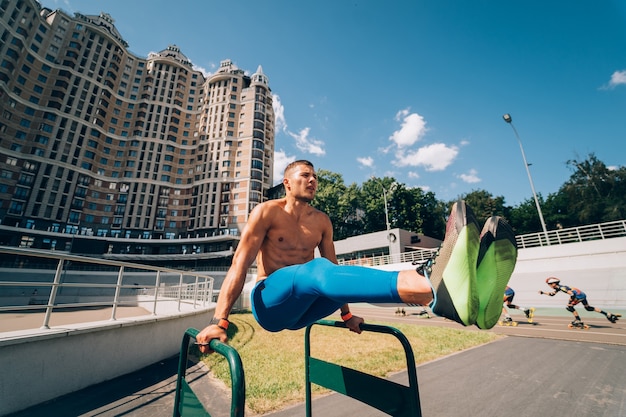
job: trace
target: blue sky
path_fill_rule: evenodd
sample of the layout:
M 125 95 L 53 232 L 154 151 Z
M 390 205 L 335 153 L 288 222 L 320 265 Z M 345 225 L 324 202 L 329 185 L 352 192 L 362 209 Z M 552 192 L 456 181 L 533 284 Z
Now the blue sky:
M 269 1 L 159 0 L 40 0 L 43 6 L 88 14 L 109 13 L 134 54 L 144 57 L 173 43 L 199 68 L 209 74 L 214 71 L 221 60 L 230 59 L 240 68 L 252 74 L 261 65 L 271 84 L 277 112 L 276 173 L 288 162 L 300 158 L 310 159 L 318 167 L 342 174 L 346 184 L 362 182 L 374 176 L 392 176 L 408 186 L 418 186 L 435 193 L 438 199 L 451 200 L 478 188 L 497 196 L 504 196 L 507 205 L 517 205 L 533 196 L 514 130 L 502 120 L 503 113 L 510 113 L 523 145 L 536 191 L 544 197 L 557 191 L 572 173 L 565 161 L 585 158 L 592 152 L 610 167 L 624 166 L 626 155 L 626 3 L 622 1 L 475 1 L 429 0 L 385 1 L 361 0 Z

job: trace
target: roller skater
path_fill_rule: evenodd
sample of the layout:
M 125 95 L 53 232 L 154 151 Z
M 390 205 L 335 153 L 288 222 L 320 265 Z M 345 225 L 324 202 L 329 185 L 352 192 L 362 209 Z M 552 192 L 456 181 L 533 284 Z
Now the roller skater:
M 546 280 L 547 285 L 551 287 L 554 290 L 550 292 L 539 291 L 539 294 L 553 296 L 560 292 L 564 292 L 570 296 L 566 309 L 574 315 L 575 320 L 571 323 L 569 327 L 576 327 L 578 328 L 586 326 L 582 321 L 575 307 L 578 303 L 581 303 L 587 311 L 594 311 L 604 315 L 611 323 L 616 323 L 621 315 L 619 314 L 613 314 L 596 307 L 589 305 L 586 294 L 582 291 L 580 289 L 560 284 L 560 279 L 553 277 L 548 277 Z
M 525 315 L 529 323 L 533 323 L 533 320 L 535 308 L 533 307 L 528 308 L 513 304 L 513 300 L 515 295 L 515 291 L 511 287 L 507 286 L 504 293 L 503 305 L 502 309 L 504 316 L 504 322 L 507 322 L 508 320 L 512 321 L 511 317 L 509 313 L 509 309 L 517 309 L 522 311 Z

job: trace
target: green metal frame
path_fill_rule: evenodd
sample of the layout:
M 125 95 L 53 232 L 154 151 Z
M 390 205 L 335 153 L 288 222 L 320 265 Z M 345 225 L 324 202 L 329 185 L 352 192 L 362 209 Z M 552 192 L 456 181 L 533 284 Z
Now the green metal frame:
M 405 351 L 409 384 L 408 386 L 315 358 L 310 356 L 310 333 L 313 326 L 318 325 L 342 328 L 346 328 L 345 323 L 337 321 L 321 320 L 306 327 L 305 334 L 305 366 L 306 400 L 306 417 L 312 417 L 312 401 L 311 384 L 313 383 L 343 394 L 369 405 L 383 412 L 396 417 L 422 417 L 421 410 L 415 362 L 412 349 L 406 337 L 398 329 L 388 326 L 365 324 L 360 325 L 362 330 L 393 335 L 400 341 Z
M 190 327 L 184 334 L 181 346 L 174 406 L 173 417 L 211 417 L 203 405 L 189 385 L 185 377 L 187 368 L 189 345 L 191 338 L 195 339 L 199 331 Z M 232 386 L 231 417 L 243 417 L 245 408 L 245 380 L 242 362 L 238 352 L 230 346 L 215 339 L 210 341 L 209 347 L 217 353 L 225 357 L 229 364 Z

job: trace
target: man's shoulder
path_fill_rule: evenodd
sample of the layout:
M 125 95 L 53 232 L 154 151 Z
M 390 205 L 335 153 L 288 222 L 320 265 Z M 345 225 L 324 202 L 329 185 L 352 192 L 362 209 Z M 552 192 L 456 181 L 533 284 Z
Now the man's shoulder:
M 257 211 L 263 215 L 269 215 L 274 216 L 278 214 L 277 211 L 279 211 L 286 214 L 290 210 L 288 207 L 288 202 L 286 198 L 280 198 L 282 199 L 269 200 L 262 203 L 255 207 L 254 211 Z M 322 211 L 308 204 L 304 212 L 306 214 L 320 220 L 325 219 L 330 219 L 328 215 Z
M 255 210 L 260 211 L 268 210 L 283 209 L 285 205 L 285 199 L 275 199 L 273 200 L 269 200 L 264 202 L 260 204 L 255 207 Z
M 324 212 L 316 208 L 311 206 L 310 208 L 311 210 L 311 215 L 316 216 L 316 217 L 330 220 L 330 218 L 327 213 Z
M 255 209 L 263 209 L 261 210 L 270 209 L 280 209 L 284 210 L 287 206 L 288 200 L 284 198 L 269 200 L 264 202 L 258 205 Z M 312 206 L 307 204 L 306 210 L 310 210 L 311 213 L 318 214 L 326 215 L 325 213 Z

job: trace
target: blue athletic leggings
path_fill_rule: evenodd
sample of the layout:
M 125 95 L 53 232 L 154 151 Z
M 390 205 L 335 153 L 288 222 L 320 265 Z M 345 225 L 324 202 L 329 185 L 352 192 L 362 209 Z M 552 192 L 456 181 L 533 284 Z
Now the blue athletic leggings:
M 278 270 L 256 284 L 251 294 L 252 311 L 259 324 L 266 330 L 275 332 L 287 329 L 294 330 L 302 328 L 333 313 L 346 303 L 364 302 L 373 303 L 402 303 L 397 291 L 398 271 L 386 271 L 360 266 L 338 266 L 324 258 L 317 258 L 304 264 L 285 267 Z

